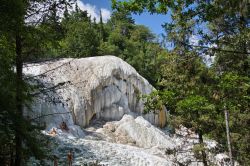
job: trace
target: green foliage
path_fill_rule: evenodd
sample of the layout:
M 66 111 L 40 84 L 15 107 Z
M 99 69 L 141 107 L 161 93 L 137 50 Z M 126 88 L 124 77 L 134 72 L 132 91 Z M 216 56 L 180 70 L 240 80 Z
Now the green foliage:
M 231 99 L 233 100 L 238 97 L 241 97 L 245 99 L 248 99 L 248 93 L 250 86 L 250 84 L 249 77 L 244 77 L 239 75 L 235 73 L 229 72 L 225 72 L 227 73 L 223 73 L 220 80 L 219 81 L 218 88 L 221 93 L 222 97 L 222 99 L 230 100 Z M 225 100 L 224 102 L 226 102 Z
M 193 152 L 196 159 L 200 159 L 201 161 L 202 157 L 202 151 L 206 150 L 204 144 L 198 144 L 194 145 L 194 147 L 192 148 L 192 152 Z
M 170 0 L 171 1 L 157 1 L 153 0 L 149 1 L 143 0 L 132 0 L 128 1 L 112 0 L 112 7 L 119 10 L 124 9 L 128 9 L 126 10 L 142 13 L 146 7 L 151 13 L 167 13 L 168 9 L 167 7 L 173 5 L 174 5 L 174 1 Z
M 219 99 L 217 107 L 221 110 L 226 109 L 229 111 L 230 117 L 229 126 L 230 124 L 231 138 L 234 156 L 237 156 L 237 160 L 241 161 L 243 160 L 249 163 L 249 157 L 250 157 L 248 153 L 246 153 L 249 149 L 247 145 L 249 144 L 247 140 L 248 140 L 249 134 L 250 129 L 248 124 L 250 115 L 249 112 L 250 104 L 249 106 L 250 101 L 249 99 L 250 81 L 249 77 L 241 76 L 235 73 L 230 72 L 226 72 L 221 75 L 219 80 L 217 92 L 219 95 Z M 216 137 L 225 137 L 218 133 L 212 134 Z M 244 127 L 239 130 L 239 126 L 244 126 Z
M 158 95 L 158 91 L 154 91 L 149 95 L 142 95 L 141 97 L 145 104 L 144 109 L 144 113 L 148 113 L 152 111 L 155 113 L 157 113 L 154 111 L 158 111 L 162 109 L 163 105 L 163 101 L 161 99 L 159 93 Z
M 92 27 L 91 23 L 87 22 L 72 22 L 74 23 L 69 23 L 66 27 L 67 34 L 66 36 L 60 43 L 62 51 L 62 55 L 68 57 L 77 57 L 96 56 L 98 52 L 99 40 L 98 36 L 97 35 L 97 31 Z
M 245 136 L 249 131 L 249 127 L 245 123 L 249 113 L 249 52 L 249 18 L 248 20 L 249 13 L 247 1 L 243 0 L 238 1 L 230 0 L 198 1 L 200 2 L 190 1 L 145 1 L 137 0 L 125 1 L 113 0 L 113 7 L 119 10 L 123 9 L 140 13 L 144 11 L 145 9 L 153 13 L 165 13 L 171 9 L 172 22 L 164 25 L 167 33 L 166 41 L 174 43 L 174 52 L 178 54 L 171 54 L 166 56 L 166 62 L 162 69 L 162 79 L 159 84 L 162 89 L 166 89 L 175 92 L 176 100 L 173 113 L 177 115 L 176 119 L 180 122 L 189 122 L 185 125 L 195 128 L 205 126 L 203 123 L 207 121 L 216 124 L 216 129 L 210 133 L 212 137 L 216 139 L 225 146 L 226 145 L 224 127 L 223 109 L 230 109 L 230 122 L 232 131 L 232 135 L 234 154 L 242 164 L 249 165 L 249 155 L 247 155 L 249 144 Z M 208 69 L 200 62 L 199 58 L 195 57 L 195 52 L 208 54 L 216 57 L 212 68 Z M 195 35 L 199 36 L 198 46 L 193 47 L 189 40 L 190 35 Z M 207 45 L 217 45 L 213 48 L 207 47 Z M 191 120 L 191 115 L 194 116 Z M 242 117 L 245 117 L 243 121 Z
M 233 145 L 233 156 L 243 165 L 249 165 L 249 139 L 247 139 L 250 130 L 246 122 L 249 116 L 249 75 L 250 71 L 249 60 L 249 33 L 249 6 L 247 0 L 241 0 L 237 1 L 233 0 L 193 1 L 170 1 L 150 0 L 146 1 L 140 0 L 132 0 L 126 1 L 112 0 L 113 8 L 120 10 L 127 10 L 137 13 L 141 13 L 147 10 L 152 13 L 158 13 L 165 14 L 170 10 L 172 20 L 164 25 L 167 34 L 166 41 L 175 45 L 172 52 L 166 55 L 165 63 L 161 67 L 160 82 L 156 84 L 162 90 L 167 90 L 175 93 L 175 101 L 171 112 L 176 115 L 175 120 L 183 124 L 188 118 L 191 122 L 187 124 L 190 127 L 194 126 L 198 127 L 202 121 L 212 122 L 214 131 L 209 131 L 205 129 L 206 134 L 215 139 L 226 148 L 225 129 L 223 110 L 227 108 L 230 112 L 230 126 Z M 198 56 L 204 55 L 216 56 L 211 68 L 209 68 L 203 64 Z M 203 113 L 204 117 L 197 116 L 191 120 L 187 115 L 189 111 L 196 115 L 194 110 Z M 193 34 L 198 40 L 196 45 L 190 42 L 190 38 Z
M 15 146 L 15 137 L 17 131 L 21 135 L 26 146 L 22 148 L 23 153 L 24 157 L 29 157 L 27 156 L 33 155 L 39 159 L 44 157 L 44 153 L 39 145 L 42 145 L 40 141 L 41 140 L 37 140 L 37 136 L 38 136 L 40 132 L 38 128 L 22 117 L 16 114 L 16 74 L 13 70 L 14 58 L 15 53 L 12 43 L 10 41 L 6 40 L 6 36 L 2 36 L 0 40 L 0 69 L 1 67 L 0 73 L 1 77 L 0 78 L 0 95 L 2 96 L 0 99 L 0 145 L 1 143 L 0 154 L 2 163 L 8 163 L 11 159 L 11 155 L 14 160 Z M 24 101 L 24 105 L 28 106 L 31 99 L 28 95 L 30 88 L 29 84 L 23 83 L 22 87 L 26 93 L 21 94 Z M 16 123 L 20 124 L 18 128 L 16 128 Z
M 182 120 L 182 124 L 189 128 L 191 128 L 195 131 L 198 132 L 199 130 L 204 131 L 207 133 L 211 130 L 213 130 L 214 121 L 215 115 L 215 106 L 209 102 L 206 98 L 198 95 L 193 95 L 179 101 L 176 105 L 176 112 L 177 116 L 180 116 Z
M 0 22 L 2 25 L 0 29 L 0 69 L 0 93 L 1 97 L 0 102 L 0 138 L 1 142 L 0 154 L 1 164 L 6 165 L 25 165 L 25 161 L 31 156 L 41 159 L 45 157 L 45 154 L 41 146 L 43 146 L 41 139 L 39 137 L 41 127 L 35 125 L 23 115 L 23 109 L 28 108 L 30 103 L 32 100 L 30 93 L 32 88 L 23 78 L 22 68 L 24 60 L 30 60 L 32 53 L 34 58 L 35 57 L 43 52 L 46 39 L 42 34 L 43 31 L 37 27 L 35 23 L 39 24 L 42 21 L 38 21 L 34 23 L 26 23 L 25 18 L 29 18 L 34 14 L 47 15 L 49 10 L 45 10 L 34 8 L 33 4 L 43 3 L 47 3 L 43 6 L 51 6 L 51 1 L 28 0 L 22 1 L 23 0 L 7 1 L 5 0 L 1 2 L 0 17 Z M 55 27 L 53 23 L 58 23 L 56 19 L 55 21 L 50 23 L 51 29 Z M 62 2 L 58 2 L 57 5 L 62 7 Z M 52 18 L 56 18 L 55 11 Z
M 165 90 L 165 91 L 154 90 L 153 92 L 152 92 L 148 95 L 143 95 L 139 97 L 143 100 L 143 101 L 145 105 L 144 112 L 145 113 L 147 113 L 153 111 L 161 110 L 164 107 L 162 106 L 166 106 L 167 109 L 170 110 L 175 107 L 175 102 L 176 94 L 172 91 Z

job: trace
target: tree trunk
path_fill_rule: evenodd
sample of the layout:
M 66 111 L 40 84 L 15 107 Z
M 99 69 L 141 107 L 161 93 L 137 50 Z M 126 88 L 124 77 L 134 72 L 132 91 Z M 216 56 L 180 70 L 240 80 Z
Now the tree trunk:
M 22 154 L 21 156 L 22 150 L 22 140 L 20 132 L 21 127 L 20 124 L 20 119 L 21 119 L 23 114 L 22 101 L 22 67 L 23 63 L 22 58 L 22 45 L 21 38 L 20 34 L 17 34 L 16 37 L 16 113 L 17 119 L 15 129 L 15 139 L 16 147 L 15 162 L 15 166 L 20 166 L 21 164 L 21 160 Z
M 206 157 L 206 153 L 203 147 L 202 152 L 202 161 L 204 165 L 204 166 L 208 166 Z M 203 137 L 202 131 L 198 131 L 199 143 L 200 145 L 204 146 Z
M 228 150 L 230 161 L 230 165 L 233 166 L 234 164 L 232 154 L 231 144 L 230 135 L 229 124 L 228 113 L 227 109 L 224 109 L 225 115 L 226 130 L 227 138 Z
M 10 166 L 14 166 L 13 153 L 13 145 L 11 143 L 9 147 L 10 151 Z

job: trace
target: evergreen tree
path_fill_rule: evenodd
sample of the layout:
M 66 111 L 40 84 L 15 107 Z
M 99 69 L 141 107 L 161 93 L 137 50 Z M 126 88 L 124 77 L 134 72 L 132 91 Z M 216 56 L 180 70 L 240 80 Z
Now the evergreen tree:
M 44 157 L 44 155 L 39 147 L 37 142 L 38 130 L 23 115 L 24 106 L 28 106 L 30 99 L 29 93 L 30 87 L 24 80 L 22 70 L 24 61 L 32 50 L 31 49 L 34 45 L 30 45 L 31 41 L 31 36 L 36 36 L 38 32 L 35 27 L 42 20 L 42 18 L 35 22 L 31 20 L 33 22 L 26 22 L 35 14 L 45 15 L 49 13 L 39 13 L 39 11 L 34 4 L 39 3 L 47 3 L 48 6 L 54 5 L 49 2 L 42 2 L 34 0 L 24 1 L 19 0 L 15 1 L 10 0 L 1 2 L 0 12 L 1 18 L 0 20 L 2 25 L 0 29 L 1 33 L 0 39 L 1 43 L 1 68 L 2 75 L 1 80 L 1 95 L 7 97 L 8 101 L 0 100 L 1 112 L 1 121 L 0 123 L 1 131 L 4 135 L 1 134 L 2 142 L 1 147 L 8 148 L 7 154 L 4 154 L 3 161 L 8 164 L 19 166 L 24 164 L 26 152 L 33 155 L 38 158 Z M 4 150 L 6 149 L 1 149 L 1 155 Z M 3 86 L 8 89 L 3 90 Z M 55 6 L 63 5 L 60 3 Z M 5 20 L 9 20 L 8 24 Z M 15 66 L 15 70 L 13 70 L 13 66 Z M 2 64 L 3 61 L 6 64 Z
M 166 67 L 164 64 L 162 74 L 164 78 L 161 82 L 162 86 L 168 88 L 166 85 L 171 85 L 177 88 L 173 90 L 177 97 L 177 100 L 183 97 L 187 97 L 190 92 L 200 96 L 212 99 L 214 97 L 218 99 L 212 100 L 216 108 L 216 113 L 213 119 L 217 126 L 215 131 L 207 133 L 223 145 L 226 146 L 227 142 L 225 138 L 224 105 L 231 115 L 229 118 L 232 141 L 232 147 L 233 155 L 242 165 L 249 165 L 249 155 L 247 155 L 249 144 L 244 134 L 249 133 L 249 129 L 245 122 L 246 118 L 242 117 L 248 117 L 249 104 L 244 103 L 249 100 L 247 97 L 241 98 L 243 96 L 249 96 L 249 44 L 248 40 L 249 36 L 249 3 L 245 0 L 236 1 L 232 0 L 191 1 L 145 1 L 135 0 L 127 2 L 123 2 L 112 0 L 113 8 L 126 10 L 140 13 L 146 10 L 152 13 L 160 13 L 165 14 L 171 10 L 172 22 L 164 25 L 167 33 L 167 42 L 174 43 L 174 52 L 185 56 L 175 58 L 176 55 L 168 60 L 175 60 L 166 63 Z M 213 73 L 211 78 L 206 76 L 202 76 L 203 80 L 211 81 L 210 86 L 202 86 L 207 94 L 197 93 L 197 87 L 201 88 L 201 85 L 207 85 L 202 82 L 193 81 L 193 78 L 198 77 L 197 73 L 190 76 L 194 70 L 194 66 L 193 59 L 198 59 L 192 55 L 195 53 L 201 56 L 206 55 L 215 56 L 215 61 L 212 67 L 208 73 Z M 199 41 L 197 45 L 190 43 L 190 35 L 195 35 Z M 225 90 L 224 86 L 229 87 L 230 92 L 224 101 Z M 172 109 L 178 113 L 177 108 L 181 106 L 176 103 Z M 243 85 L 237 83 L 238 78 L 242 78 Z M 195 103 L 195 100 L 189 100 L 191 105 Z M 175 75 L 168 79 L 165 75 L 168 76 Z M 241 90 L 244 95 L 237 93 Z M 195 86 L 190 87 L 193 82 Z M 186 101 L 179 100 L 181 103 Z M 178 88 L 179 86 L 183 86 L 183 88 Z M 233 87 L 228 85 L 235 85 Z M 174 69 L 177 69 L 177 73 Z M 231 104 L 228 104 L 229 100 Z
M 100 38 L 102 42 L 103 40 L 104 42 L 105 38 L 104 25 L 103 24 L 102 13 L 100 9 L 100 24 L 99 22 L 100 28 Z
M 92 23 L 89 16 L 88 15 L 87 11 L 83 11 L 79 10 L 78 12 L 75 12 L 70 15 L 66 21 L 65 18 L 62 22 L 64 28 L 66 33 L 64 38 L 60 41 L 61 51 L 60 56 L 67 57 L 80 57 L 93 56 L 97 56 L 98 54 L 99 41 L 98 28 L 93 21 L 93 23 Z

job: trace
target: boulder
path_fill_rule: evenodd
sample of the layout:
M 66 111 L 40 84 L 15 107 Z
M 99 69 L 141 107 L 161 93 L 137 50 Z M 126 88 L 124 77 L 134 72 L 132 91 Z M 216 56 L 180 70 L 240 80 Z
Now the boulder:
M 125 144 L 129 144 L 137 146 L 143 148 L 147 148 L 158 147 L 164 149 L 174 149 L 175 145 L 175 142 L 171 140 L 172 138 L 168 135 L 166 134 L 162 131 L 151 124 L 146 120 L 143 117 L 139 116 L 135 118 L 133 116 L 129 115 L 124 115 L 122 119 L 119 121 L 112 122 L 108 122 L 103 126 L 104 127 L 95 131 L 104 134 L 108 139 L 106 140 L 113 142 Z
M 144 105 L 139 96 L 142 94 L 149 94 L 154 88 L 150 85 L 148 81 L 138 74 L 134 68 L 120 58 L 113 56 L 101 56 L 99 57 L 93 57 L 77 59 L 69 58 L 61 59 L 53 61 L 49 61 L 38 63 L 26 64 L 23 70 L 27 78 L 34 84 L 44 88 L 34 93 L 36 96 L 33 106 L 33 116 L 41 116 L 40 121 L 44 122 L 48 125 L 53 124 L 53 126 L 58 125 L 61 121 L 65 121 L 69 124 L 73 124 L 85 127 L 89 125 L 92 119 L 102 119 L 107 121 L 114 120 L 120 120 L 124 114 L 134 113 L 136 115 L 141 115 L 151 123 L 163 127 L 166 122 L 166 109 L 161 110 L 159 114 L 148 113 L 144 115 L 143 112 Z M 52 114 L 48 116 L 43 115 Z

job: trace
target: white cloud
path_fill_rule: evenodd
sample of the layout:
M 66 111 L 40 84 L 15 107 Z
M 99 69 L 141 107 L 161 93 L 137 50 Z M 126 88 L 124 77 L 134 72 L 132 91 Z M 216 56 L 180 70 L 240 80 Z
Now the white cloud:
M 93 5 L 86 3 L 86 4 L 81 1 L 82 0 L 77 0 L 77 4 L 80 9 L 84 11 L 87 11 L 89 15 L 90 17 L 91 15 L 91 20 L 95 20 L 93 19 L 96 18 L 96 21 L 99 22 L 100 20 L 100 9 L 102 13 L 103 22 L 107 22 L 107 21 L 110 17 L 111 16 L 111 12 L 107 9 L 103 8 L 99 9 L 94 5 Z M 75 6 L 74 7 L 75 9 Z
M 111 13 L 112 12 L 107 9 L 103 8 L 99 9 L 94 5 L 88 4 L 89 3 L 84 3 L 80 0 L 76 0 L 78 1 L 76 2 L 79 8 L 84 11 L 87 11 L 92 21 L 93 21 L 95 17 L 97 22 L 101 21 L 100 20 L 100 10 L 101 10 L 103 19 L 103 23 L 104 21 L 106 23 L 109 18 L 110 20 Z M 45 2 L 37 3 L 37 2 L 32 4 L 31 7 L 33 10 L 30 10 L 31 11 L 27 13 L 25 21 L 28 24 L 35 24 L 40 21 L 41 21 L 44 16 L 45 10 L 46 12 L 49 8 L 51 4 L 52 3 L 46 3 L 46 0 Z M 64 11 L 62 9 L 58 9 L 58 13 L 57 13 L 60 18 L 64 16 L 63 15 Z M 71 13 L 74 9 L 75 11 L 75 4 L 74 4 L 68 9 Z M 53 0 L 55 1 L 50 1 L 53 2 L 59 2 L 59 0 Z M 38 13 L 36 13 L 36 11 L 41 11 Z M 28 15 L 31 15 L 29 18 Z M 35 12 L 33 11 L 35 9 Z
M 111 16 L 111 13 L 108 9 L 102 8 L 101 9 L 103 20 L 105 22 L 107 22 L 108 18 L 109 20 Z

